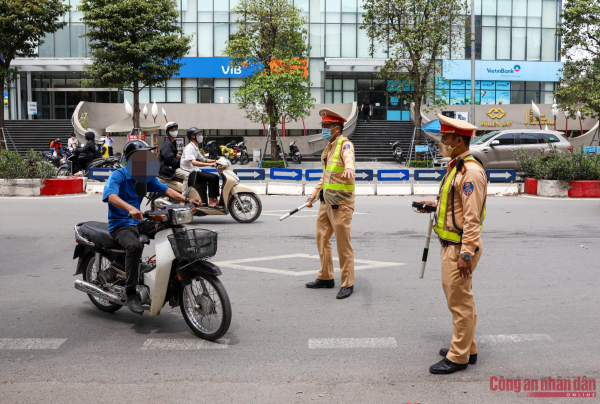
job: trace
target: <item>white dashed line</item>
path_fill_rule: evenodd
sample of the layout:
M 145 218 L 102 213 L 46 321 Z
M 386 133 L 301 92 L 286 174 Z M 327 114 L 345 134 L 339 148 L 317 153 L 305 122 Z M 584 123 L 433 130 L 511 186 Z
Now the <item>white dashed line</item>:
M 308 342 L 308 347 L 311 349 L 345 349 L 368 348 L 397 348 L 397 343 L 396 338 L 325 338 L 315 339 L 311 338 Z
M 51 349 L 57 349 L 68 339 L 40 338 L 0 338 L 0 349 L 26 350 L 30 350 Z
M 491 344 L 496 344 L 517 343 L 535 341 L 541 341 L 545 340 L 550 341 L 553 339 L 547 334 L 501 334 L 497 335 L 485 335 L 476 337 L 479 344 L 481 342 Z
M 318 273 L 318 269 L 307 271 L 295 271 L 252 266 L 246 265 L 239 265 L 241 264 L 282 259 L 297 258 L 305 258 L 319 260 L 319 255 L 299 254 L 250 258 L 235 260 L 216 262 L 214 264 L 220 267 L 224 267 L 249 271 L 269 273 L 292 276 L 301 276 L 314 274 Z M 362 265 L 356 265 L 354 270 L 394 267 L 405 265 L 404 263 L 376 261 L 355 259 L 355 264 L 364 264 Z M 338 257 L 334 257 L 333 261 L 339 261 Z M 339 268 L 334 268 L 334 271 L 339 272 Z M 315 266 L 320 267 L 320 263 Z
M 214 342 L 198 339 L 199 340 L 181 339 L 147 339 L 141 349 L 144 350 L 192 350 L 215 349 L 227 349 L 229 346 L 229 340 L 225 339 Z

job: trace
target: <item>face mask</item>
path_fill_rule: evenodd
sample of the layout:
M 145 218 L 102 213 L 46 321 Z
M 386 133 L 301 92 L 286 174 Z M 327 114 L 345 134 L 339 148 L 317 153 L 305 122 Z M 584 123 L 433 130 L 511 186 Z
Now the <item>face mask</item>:
M 327 141 L 329 141 L 331 140 L 333 136 L 330 128 L 323 128 L 322 131 L 322 138 Z
M 199 143 L 202 143 L 203 141 L 203 136 L 201 135 L 196 137 L 196 141 Z
M 170 131 L 169 134 L 170 136 L 175 138 L 176 136 L 177 138 L 178 132 L 179 131 Z
M 444 157 L 451 157 L 452 153 L 455 148 L 455 147 L 444 145 L 440 140 L 438 147 L 440 155 Z

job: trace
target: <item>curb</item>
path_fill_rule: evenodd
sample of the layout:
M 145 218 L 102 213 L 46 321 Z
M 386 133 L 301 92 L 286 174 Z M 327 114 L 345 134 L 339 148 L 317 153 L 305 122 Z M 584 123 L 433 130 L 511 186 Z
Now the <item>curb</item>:
M 47 180 L 35 179 L 26 179 L 0 180 L 0 196 L 44 196 L 67 195 L 83 193 L 85 188 L 85 182 L 83 178 L 79 178 L 67 177 L 69 178 L 45 179 Z

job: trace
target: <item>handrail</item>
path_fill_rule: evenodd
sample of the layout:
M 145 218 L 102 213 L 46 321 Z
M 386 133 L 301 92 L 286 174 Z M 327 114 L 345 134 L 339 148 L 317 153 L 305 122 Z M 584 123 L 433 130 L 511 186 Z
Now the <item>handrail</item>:
M 18 151 L 14 142 L 12 139 L 8 130 L 9 129 L 4 127 L 0 129 L 2 129 L 4 141 L 5 143 L 5 149 L 8 150 L 7 137 L 9 138 L 15 151 L 18 152 Z

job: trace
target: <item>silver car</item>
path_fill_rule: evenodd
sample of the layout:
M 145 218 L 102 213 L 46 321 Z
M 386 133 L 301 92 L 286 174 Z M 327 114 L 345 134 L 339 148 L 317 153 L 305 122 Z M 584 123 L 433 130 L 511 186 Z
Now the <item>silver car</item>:
M 521 149 L 527 152 L 537 153 L 549 150 L 549 142 L 560 151 L 566 152 L 572 150 L 570 142 L 565 138 L 562 132 L 547 130 L 525 129 L 513 130 L 495 131 L 484 134 L 472 141 L 470 147 L 472 155 L 481 161 L 485 169 L 517 169 L 517 163 L 514 155 L 516 151 Z M 449 158 L 442 158 L 434 160 L 434 165 L 443 167 L 448 165 Z

